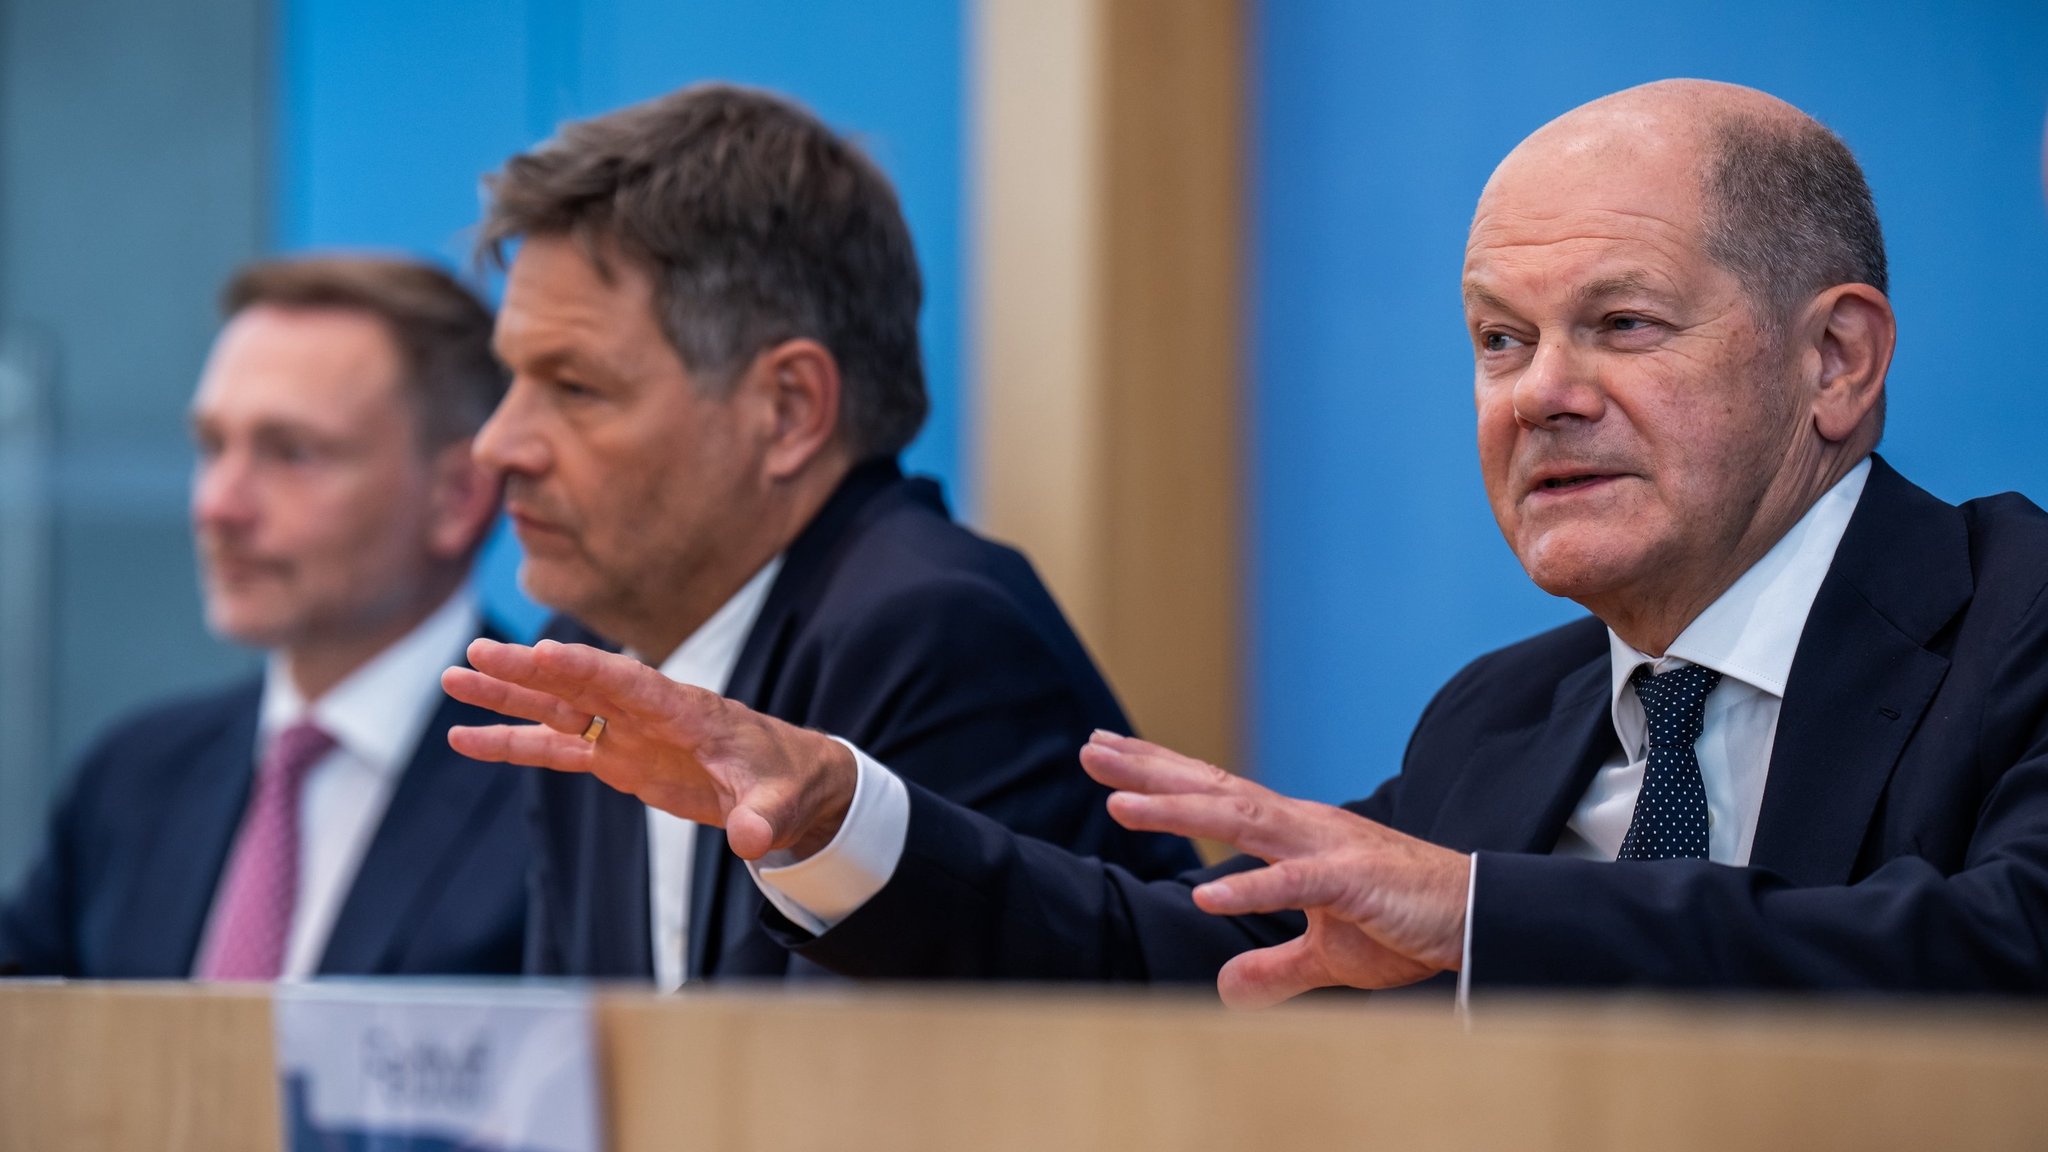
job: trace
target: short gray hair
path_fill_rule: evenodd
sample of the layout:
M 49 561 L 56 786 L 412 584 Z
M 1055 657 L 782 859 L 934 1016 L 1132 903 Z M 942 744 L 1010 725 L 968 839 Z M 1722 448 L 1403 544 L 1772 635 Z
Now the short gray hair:
M 811 337 L 829 349 L 842 374 L 839 432 L 857 459 L 896 456 L 919 431 L 928 410 L 917 325 L 923 290 L 909 231 L 891 185 L 868 158 L 807 111 L 768 92 L 705 83 L 569 126 L 485 180 L 490 197 L 478 245 L 502 265 L 507 242 L 528 235 L 564 235 L 576 238 L 604 274 L 607 243 L 652 277 L 661 329 L 687 368 L 730 382 L 752 356 L 783 340 Z
M 1705 248 L 1710 257 L 1733 273 L 1751 300 L 1762 326 L 1780 334 L 1792 311 L 1823 290 L 1839 284 L 1863 283 L 1888 292 L 1887 260 L 1881 228 L 1867 181 L 1852 153 L 1832 131 L 1812 120 L 1789 121 L 1735 113 L 1714 126 L 1705 176 Z

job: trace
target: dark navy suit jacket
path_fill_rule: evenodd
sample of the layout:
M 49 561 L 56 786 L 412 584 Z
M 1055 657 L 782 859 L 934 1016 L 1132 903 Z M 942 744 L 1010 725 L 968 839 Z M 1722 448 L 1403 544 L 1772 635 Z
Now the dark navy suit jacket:
M 1949 506 L 1912 485 L 1879 459 L 1810 613 L 1789 676 L 1750 864 L 1594 862 L 1548 855 L 1595 772 L 1617 744 L 1609 717 L 1609 651 L 1603 624 L 1590 617 L 1480 658 L 1447 683 L 1420 718 L 1399 774 L 1352 810 L 1435 843 L 1478 854 L 1472 946 L 1473 987 L 1618 986 L 2040 992 L 2048 988 L 2048 514 L 2014 494 Z M 1206 876 L 1256 865 L 1243 857 L 1179 879 L 1149 883 L 1021 837 L 914 787 L 909 839 L 899 872 L 876 898 L 822 937 L 811 938 L 769 910 L 767 927 L 807 959 L 848 974 L 884 977 L 1207 980 L 1236 952 L 1298 935 L 1299 916 L 1214 918 L 1194 908 L 1188 889 Z
M 191 975 L 204 928 L 252 787 L 261 682 L 252 680 L 228 690 L 158 706 L 112 730 L 86 755 L 55 812 L 46 846 L 15 897 L 0 910 L 0 973 L 100 979 L 182 979 Z M 524 930 L 525 872 L 530 855 L 515 776 L 455 755 L 445 737 L 452 725 L 499 722 L 489 712 L 443 697 L 393 792 L 334 923 L 317 970 L 321 975 L 502 974 L 519 972 Z
M 952 523 L 935 484 L 903 477 L 891 461 L 856 468 L 792 545 L 738 658 L 725 695 L 771 716 L 842 736 L 907 778 L 987 818 L 1150 875 L 1171 875 L 1196 863 L 1191 847 L 1178 838 L 1126 832 L 1107 817 L 1104 791 L 1081 772 L 1076 755 L 1094 728 L 1129 730 L 1118 704 L 1025 558 Z M 590 777 L 534 772 L 532 804 L 537 850 L 528 970 L 593 977 L 652 977 L 645 806 Z M 764 899 L 717 829 L 697 832 L 685 962 L 690 979 L 821 975 L 768 938 L 757 926 Z M 549 630 L 558 640 L 602 641 L 564 622 Z

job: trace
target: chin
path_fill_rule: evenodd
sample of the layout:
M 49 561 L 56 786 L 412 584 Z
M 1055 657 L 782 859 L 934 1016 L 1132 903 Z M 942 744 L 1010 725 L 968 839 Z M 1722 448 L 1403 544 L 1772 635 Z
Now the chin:
M 1532 581 L 1547 594 L 1582 602 L 1632 582 L 1640 565 L 1640 557 L 1632 552 L 1619 552 L 1612 541 L 1596 542 L 1546 537 L 1530 547 L 1517 549 L 1518 558 Z
M 292 633 L 289 622 L 277 618 L 275 614 L 209 606 L 206 613 L 206 622 L 209 632 L 222 641 L 256 649 L 273 649 L 281 646 Z
M 599 592 L 597 584 L 587 572 L 564 565 L 537 562 L 530 554 L 521 565 L 518 580 L 521 590 L 536 603 L 557 612 L 572 616 L 588 626 L 596 628 L 595 617 L 602 614 L 604 598 Z

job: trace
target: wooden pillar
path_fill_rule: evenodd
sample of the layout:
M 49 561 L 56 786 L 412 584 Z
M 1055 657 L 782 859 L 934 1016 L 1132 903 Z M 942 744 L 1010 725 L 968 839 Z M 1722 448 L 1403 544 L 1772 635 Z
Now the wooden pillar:
M 978 334 L 980 502 L 984 527 L 1028 551 L 1107 672 L 1141 732 L 1171 746 L 1229 766 L 1240 763 L 1242 258 L 1243 12 L 1238 0 L 979 0 L 976 33 L 976 329 Z

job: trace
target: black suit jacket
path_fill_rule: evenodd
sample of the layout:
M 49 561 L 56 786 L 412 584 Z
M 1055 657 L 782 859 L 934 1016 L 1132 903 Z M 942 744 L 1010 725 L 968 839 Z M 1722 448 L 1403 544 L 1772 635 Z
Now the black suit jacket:
M 1800 638 L 1782 709 L 1750 864 L 1595 862 L 1549 856 L 1582 793 L 1617 742 L 1609 718 L 1610 660 L 1604 626 L 1590 617 L 1480 658 L 1451 679 L 1423 713 L 1397 776 L 1352 810 L 1438 844 L 1478 854 L 1472 947 L 1474 988 L 1567 985 L 1907 990 L 2048 991 L 2048 515 L 2014 494 L 1949 506 L 1912 485 L 1878 459 Z M 881 894 L 823 937 L 812 938 L 770 912 L 771 931 L 804 956 L 841 972 L 875 976 L 1208 980 L 1232 954 L 1299 934 L 1299 917 L 1210 918 L 1193 907 L 1188 888 L 1208 876 L 1256 864 L 1241 857 L 1204 872 L 1153 884 L 1019 837 L 916 788 L 904 863 Z
M 158 706 L 116 727 L 86 755 L 55 812 L 42 855 L 0 915 L 0 973 L 100 979 L 182 979 L 191 976 L 206 922 L 253 784 L 260 679 L 224 691 Z M 514 776 L 456 755 L 446 743 L 450 726 L 498 722 L 498 716 L 444 697 L 398 781 L 330 932 L 317 972 L 322 975 L 503 974 L 519 972 L 525 913 L 524 876 L 530 854 Z
M 728 683 L 726 696 L 777 718 L 844 737 L 910 780 L 999 823 L 1158 876 L 1194 865 L 1192 849 L 1179 838 L 1129 833 L 1107 818 L 1103 791 L 1078 769 L 1077 752 L 1094 728 L 1129 730 L 1114 697 L 1025 559 L 952 523 L 935 484 L 903 478 L 892 461 L 856 468 L 790 548 Z M 626 978 L 652 976 L 645 808 L 638 800 L 584 776 L 535 772 L 531 798 L 538 850 L 528 968 L 539 973 Z M 761 933 L 757 923 L 765 901 L 717 828 L 697 833 L 685 961 L 689 978 L 772 978 L 817 972 Z M 564 622 L 550 631 L 557 639 L 600 640 Z

